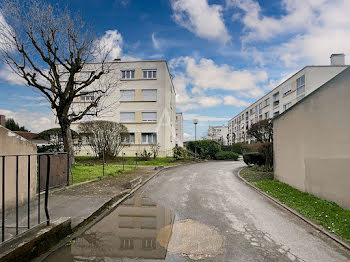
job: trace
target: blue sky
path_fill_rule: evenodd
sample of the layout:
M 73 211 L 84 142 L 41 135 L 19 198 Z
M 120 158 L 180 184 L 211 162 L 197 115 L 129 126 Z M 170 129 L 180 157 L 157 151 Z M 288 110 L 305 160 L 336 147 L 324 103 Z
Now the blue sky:
M 350 17 L 347 12 L 350 8 L 350 0 L 283 0 L 279 1 L 233 0 L 101 0 L 76 0 L 67 2 L 72 12 L 80 12 L 82 16 L 94 26 L 98 38 L 108 43 L 113 50 L 112 55 L 123 60 L 144 59 L 167 59 L 173 77 L 177 95 L 177 112 L 184 112 L 184 125 L 185 139 L 192 139 L 194 134 L 193 119 L 199 118 L 198 137 L 204 135 L 209 125 L 227 124 L 228 120 L 303 66 L 313 64 L 329 64 L 330 53 L 341 53 L 350 54 Z M 20 80 L 11 74 L 5 66 L 0 66 L 0 112 L 14 118 L 23 125 L 36 132 L 50 127 L 50 107 L 40 95 L 22 84 Z

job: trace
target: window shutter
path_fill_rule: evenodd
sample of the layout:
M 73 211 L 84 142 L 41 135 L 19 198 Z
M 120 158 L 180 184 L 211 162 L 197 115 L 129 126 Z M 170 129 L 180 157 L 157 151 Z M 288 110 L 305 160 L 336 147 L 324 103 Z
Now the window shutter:
M 146 89 L 142 90 L 142 99 L 145 101 L 156 101 L 157 99 L 157 90 L 155 89 Z
M 135 99 L 135 90 L 123 90 L 119 91 L 121 92 L 121 101 L 134 101 Z
M 155 112 L 142 112 L 142 121 L 157 121 L 157 113 Z
M 134 122 L 135 120 L 135 113 L 133 112 L 121 112 L 120 115 L 120 122 Z

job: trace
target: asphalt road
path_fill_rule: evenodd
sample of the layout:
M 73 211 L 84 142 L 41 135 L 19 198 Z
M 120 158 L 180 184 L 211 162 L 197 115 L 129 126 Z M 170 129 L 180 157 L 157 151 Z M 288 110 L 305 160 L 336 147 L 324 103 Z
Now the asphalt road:
M 262 196 L 257 192 L 243 183 L 236 175 L 240 167 L 245 165 L 241 162 L 208 162 L 198 164 L 178 167 L 173 169 L 165 170 L 140 189 L 150 195 L 152 199 L 174 212 L 175 218 L 172 237 L 168 246 L 166 261 L 187 261 L 204 259 L 200 261 L 296 261 L 335 262 L 350 261 L 349 253 L 325 237 L 315 229 Z

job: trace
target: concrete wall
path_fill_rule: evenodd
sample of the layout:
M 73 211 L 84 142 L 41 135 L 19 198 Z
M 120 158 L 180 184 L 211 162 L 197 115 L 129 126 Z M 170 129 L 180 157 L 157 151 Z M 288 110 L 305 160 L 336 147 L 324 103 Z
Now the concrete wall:
M 22 137 L 19 136 L 0 125 L 0 155 L 25 154 L 33 154 L 37 153 L 37 149 L 35 145 Z M 15 206 L 16 194 L 16 158 L 14 156 L 5 158 L 5 209 Z M 19 159 L 19 173 L 18 177 L 19 185 L 19 204 L 23 204 L 27 201 L 28 165 L 28 156 L 21 156 Z M 37 185 L 37 165 L 36 156 L 32 156 L 30 164 L 30 193 L 32 198 L 36 195 Z M 0 172 L 1 186 L 3 182 L 2 179 L 2 159 L 0 159 Z M 0 193 L 0 203 L 2 200 L 2 196 Z
M 343 207 L 350 209 L 350 120 L 349 116 L 350 108 L 350 68 L 348 68 L 318 89 L 274 120 L 274 144 L 275 178 L 301 190 L 308 192 L 321 198 L 336 202 Z

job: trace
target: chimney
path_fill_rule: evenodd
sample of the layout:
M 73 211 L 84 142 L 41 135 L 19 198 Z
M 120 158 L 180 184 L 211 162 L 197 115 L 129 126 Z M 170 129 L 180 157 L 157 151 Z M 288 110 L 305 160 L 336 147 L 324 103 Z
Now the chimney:
M 5 116 L 4 115 L 0 115 L 0 126 L 4 126 L 5 128 Z
M 342 52 L 341 54 L 333 54 L 330 56 L 331 64 L 332 65 L 345 65 L 345 56 Z

